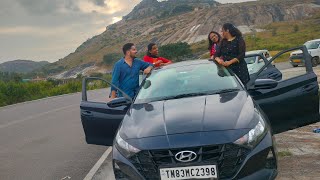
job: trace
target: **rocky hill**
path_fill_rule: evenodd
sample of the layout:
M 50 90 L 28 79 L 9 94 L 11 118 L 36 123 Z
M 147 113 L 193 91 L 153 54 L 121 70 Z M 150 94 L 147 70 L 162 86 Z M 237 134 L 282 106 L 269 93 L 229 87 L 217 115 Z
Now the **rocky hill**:
M 93 62 L 98 63 L 102 61 L 104 55 L 110 53 L 120 53 L 122 45 L 127 42 L 133 42 L 137 45 L 139 52 L 144 52 L 146 45 L 150 42 L 154 42 L 161 45 L 178 42 L 196 43 L 207 38 L 208 32 L 212 30 L 218 31 L 223 23 L 228 22 L 233 23 L 241 29 L 244 33 L 257 30 L 257 27 L 274 22 L 300 20 L 311 16 L 320 11 L 320 0 L 264 0 L 253 2 L 249 2 L 234 4 L 220 4 L 212 0 L 171 0 L 158 2 L 157 0 L 143 0 L 126 16 L 120 21 L 107 27 L 103 33 L 88 40 L 78 47 L 75 51 L 54 64 L 58 66 L 62 66 L 68 69 L 84 64 Z
M 128 20 L 139 19 L 151 17 L 155 17 L 158 19 L 165 18 L 185 13 L 190 12 L 196 9 L 201 9 L 215 7 L 220 4 L 218 2 L 211 0 L 171 0 L 163 1 L 159 2 L 158 0 L 144 0 L 133 9 L 128 15 L 124 16 L 124 18 L 122 19 Z
M 40 68 L 44 66 L 49 64 L 49 62 L 45 61 L 37 62 L 29 60 L 15 60 L 11 61 L 5 62 L 1 64 L 0 65 L 0 71 L 5 72 L 10 72 L 23 73 L 27 73 L 32 72 L 32 71 Z

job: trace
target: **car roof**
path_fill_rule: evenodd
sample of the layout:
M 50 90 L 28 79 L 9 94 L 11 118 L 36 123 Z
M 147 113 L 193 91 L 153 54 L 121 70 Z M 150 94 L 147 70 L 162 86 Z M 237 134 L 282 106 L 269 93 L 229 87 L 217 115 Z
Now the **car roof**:
M 209 64 L 214 63 L 213 60 L 205 59 L 198 59 L 196 60 L 189 60 L 178 62 L 173 63 L 165 66 L 159 67 L 161 68 L 155 68 L 159 70 L 162 69 L 167 69 L 180 67 L 193 65 L 204 64 Z
M 246 52 L 247 56 L 249 54 L 259 54 L 264 53 L 269 51 L 267 50 L 254 50 L 252 51 L 248 51 Z
M 308 41 L 305 43 L 310 42 L 320 41 L 320 39 L 315 39 L 313 40 Z

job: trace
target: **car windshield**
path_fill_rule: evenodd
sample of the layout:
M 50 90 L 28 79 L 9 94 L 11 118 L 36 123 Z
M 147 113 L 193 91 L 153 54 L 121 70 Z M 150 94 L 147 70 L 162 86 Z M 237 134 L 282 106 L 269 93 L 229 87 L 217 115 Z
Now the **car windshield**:
M 252 56 L 254 57 L 246 57 L 245 60 L 247 64 L 254 64 L 256 59 L 256 56 Z
M 145 79 L 137 96 L 135 102 L 136 104 L 162 100 L 175 99 L 194 96 L 198 96 L 212 94 L 234 91 L 238 91 L 241 87 L 235 77 L 229 73 L 227 69 L 221 66 L 218 66 L 214 63 L 205 63 L 203 64 L 196 64 L 188 65 L 166 69 L 155 70 Z
M 317 49 L 319 47 L 320 41 L 316 41 L 312 42 L 307 42 L 304 44 L 307 48 L 308 49 Z

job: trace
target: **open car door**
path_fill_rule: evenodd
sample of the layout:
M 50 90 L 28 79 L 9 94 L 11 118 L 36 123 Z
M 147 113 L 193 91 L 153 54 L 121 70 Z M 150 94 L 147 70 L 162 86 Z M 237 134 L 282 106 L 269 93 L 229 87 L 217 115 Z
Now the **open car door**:
M 266 57 L 261 55 L 261 54 L 249 54 L 251 55 L 246 55 L 245 58 L 246 62 L 249 63 L 247 66 L 249 71 L 250 79 L 253 79 L 256 75 L 258 79 L 273 79 L 277 81 L 281 80 L 282 79 L 282 75 L 280 71 L 273 65 L 270 63 L 269 62 L 269 60 L 265 58 Z M 252 59 L 258 59 L 257 62 L 254 60 L 255 63 L 254 64 L 250 64 L 250 62 Z M 264 67 L 264 70 L 260 73 L 257 76 L 257 74 L 262 67 Z M 267 66 L 264 65 L 268 64 Z
M 82 90 L 82 99 L 80 107 L 81 119 L 85 135 L 86 141 L 89 144 L 112 146 L 114 137 L 121 122 L 128 109 L 132 102 L 131 98 L 119 89 L 107 81 L 103 79 L 99 78 L 90 77 L 83 79 Z M 103 81 L 111 86 L 113 86 L 118 90 L 123 93 L 125 97 L 117 98 L 107 103 L 99 102 L 93 102 L 87 101 L 87 84 L 89 80 L 99 80 Z
M 319 120 L 319 98 L 318 94 L 319 88 L 316 75 L 313 71 L 312 67 L 311 58 L 305 46 L 294 48 L 280 52 L 275 56 L 256 73 L 247 84 L 248 91 L 255 101 L 256 101 L 267 116 L 271 124 L 274 133 L 278 133 L 320 121 Z M 299 67 L 300 69 L 293 70 L 293 69 L 289 62 L 288 52 L 293 51 L 298 49 L 302 50 L 305 63 L 305 67 Z M 275 63 L 281 74 L 281 79 L 276 80 L 271 77 L 261 76 L 268 71 L 271 63 L 281 57 L 282 63 Z M 264 88 L 258 88 L 262 77 L 272 79 L 277 83 L 277 86 L 272 88 L 268 87 Z

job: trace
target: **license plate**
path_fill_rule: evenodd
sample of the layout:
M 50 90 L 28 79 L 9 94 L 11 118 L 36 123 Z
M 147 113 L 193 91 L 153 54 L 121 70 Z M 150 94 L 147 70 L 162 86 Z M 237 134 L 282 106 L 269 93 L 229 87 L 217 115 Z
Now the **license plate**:
M 298 63 L 302 62 L 300 61 L 302 60 L 293 60 L 293 62 Z
M 203 166 L 193 166 L 185 167 L 165 168 L 161 168 L 160 171 L 161 180 L 173 180 L 192 179 L 196 179 L 213 178 L 217 178 L 217 170 L 216 165 L 207 165 Z

